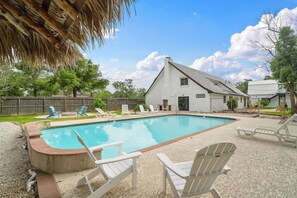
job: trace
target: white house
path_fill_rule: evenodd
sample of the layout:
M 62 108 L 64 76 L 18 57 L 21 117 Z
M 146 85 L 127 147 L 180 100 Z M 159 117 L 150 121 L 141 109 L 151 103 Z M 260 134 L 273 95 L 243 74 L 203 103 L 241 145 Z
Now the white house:
M 272 107 L 274 108 L 279 106 L 281 102 L 283 102 L 289 106 L 287 107 L 291 107 L 290 96 L 286 89 L 281 86 L 276 80 L 260 80 L 258 81 L 249 81 L 248 86 L 248 94 L 250 98 L 252 104 L 255 105 L 258 103 L 258 99 L 266 99 L 270 101 L 269 105 L 266 107 Z
M 247 95 L 242 92 L 229 82 L 215 76 L 173 62 L 171 58 L 167 57 L 164 62 L 164 66 L 149 88 L 145 95 L 146 99 L 146 104 L 151 104 L 157 107 L 161 110 L 169 110 L 173 111 L 178 110 L 186 111 L 209 112 L 216 112 L 228 109 L 227 102 L 231 97 L 238 97 L 238 108 L 244 108 L 247 104 Z

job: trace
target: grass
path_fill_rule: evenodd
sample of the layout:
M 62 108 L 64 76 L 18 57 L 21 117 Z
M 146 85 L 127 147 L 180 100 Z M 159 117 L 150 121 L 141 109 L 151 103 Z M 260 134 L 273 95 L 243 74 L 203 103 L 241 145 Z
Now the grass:
M 97 116 L 93 115 L 95 116 L 78 117 L 60 118 L 43 118 L 45 119 L 35 118 L 36 117 L 41 115 L 33 114 L 31 115 L 25 115 L 7 116 L 0 116 L 0 122 L 16 122 L 22 124 L 24 124 L 30 122 L 46 120 L 51 120 L 52 122 L 57 121 L 77 120 L 86 119 L 94 118 Z

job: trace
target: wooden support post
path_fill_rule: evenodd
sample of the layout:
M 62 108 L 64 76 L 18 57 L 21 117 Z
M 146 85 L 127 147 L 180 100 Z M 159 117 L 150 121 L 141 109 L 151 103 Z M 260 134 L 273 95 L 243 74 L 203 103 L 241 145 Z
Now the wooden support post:
M 57 48 L 59 49 L 61 46 L 61 45 L 60 41 L 56 38 L 46 29 L 45 28 L 38 25 L 33 21 L 26 15 L 25 15 L 19 10 L 10 4 L 3 0 L 0 0 L 0 5 L 6 9 L 10 12 L 15 15 L 22 21 L 37 32 L 50 42 Z
M 68 32 L 64 30 L 61 25 L 57 22 L 41 7 L 38 4 L 31 0 L 22 0 L 23 3 L 36 12 L 37 15 L 44 19 L 47 24 L 59 33 L 62 37 L 66 37 L 67 33 Z

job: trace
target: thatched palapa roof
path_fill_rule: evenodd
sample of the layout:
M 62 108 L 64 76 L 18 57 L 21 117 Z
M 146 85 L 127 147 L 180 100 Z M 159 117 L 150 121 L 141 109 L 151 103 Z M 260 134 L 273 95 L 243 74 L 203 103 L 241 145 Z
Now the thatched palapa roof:
M 71 63 L 76 57 L 80 56 L 79 48 L 84 50 L 91 44 L 98 40 L 100 45 L 104 40 L 104 35 L 113 30 L 118 22 L 123 18 L 125 12 L 129 12 L 129 6 L 135 2 L 135 0 L 0 0 L 0 61 L 7 61 L 12 62 L 21 60 L 27 62 L 35 64 L 47 64 L 53 66 L 58 64 Z

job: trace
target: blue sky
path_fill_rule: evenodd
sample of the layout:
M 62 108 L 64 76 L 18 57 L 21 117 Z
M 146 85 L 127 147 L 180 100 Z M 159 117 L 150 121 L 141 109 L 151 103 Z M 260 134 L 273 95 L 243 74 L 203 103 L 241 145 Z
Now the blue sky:
M 224 78 L 233 82 L 241 81 L 246 78 L 260 79 L 267 74 L 266 71 L 257 69 L 257 65 L 267 57 L 261 52 L 255 52 L 249 46 L 248 39 L 264 41 L 261 35 L 261 28 L 259 24 L 263 14 L 268 13 L 275 14 L 275 19 L 279 15 L 280 20 L 290 17 L 297 17 L 296 0 L 251 0 L 247 1 L 231 0 L 212 0 L 208 1 L 198 0 L 138 0 L 135 5 L 136 14 L 132 6 L 130 18 L 126 15 L 122 23 L 118 25 L 114 35 L 107 35 L 104 45 L 87 51 L 85 56 L 91 59 L 95 63 L 100 64 L 103 76 L 113 82 L 117 80 L 123 80 L 126 78 L 132 78 L 136 87 L 143 87 L 147 88 L 156 76 L 162 65 L 164 56 L 171 56 L 175 62 L 183 64 Z M 254 75 L 247 75 L 254 69 Z

